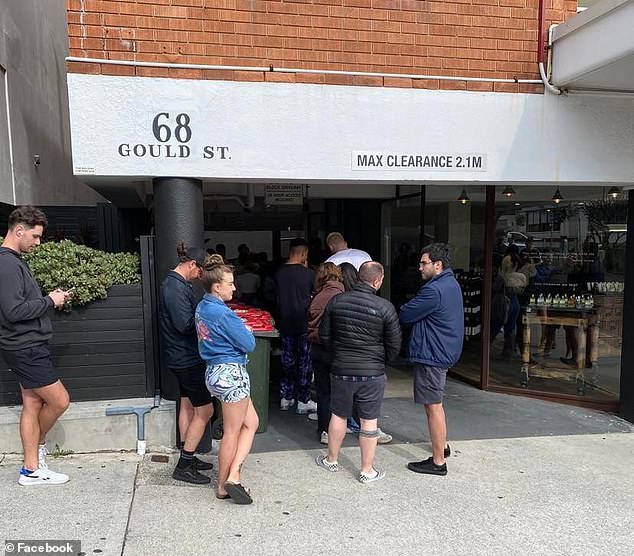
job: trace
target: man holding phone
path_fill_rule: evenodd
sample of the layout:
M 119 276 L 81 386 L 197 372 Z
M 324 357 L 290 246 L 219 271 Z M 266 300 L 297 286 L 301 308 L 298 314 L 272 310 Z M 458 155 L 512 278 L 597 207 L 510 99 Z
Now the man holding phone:
M 9 215 L 8 232 L 0 249 L 0 348 L 0 354 L 18 377 L 22 396 L 22 411 L 20 421 L 20 432 L 24 455 L 24 463 L 19 475 L 18 483 L 23 486 L 66 483 L 69 479 L 67 475 L 51 471 L 46 462 L 46 434 L 69 406 L 69 395 L 53 368 L 49 344 L 52 334 L 52 326 L 49 318 L 46 314 L 50 308 L 62 306 L 72 294 L 72 289 L 64 291 L 58 288 L 47 295 L 43 295 L 22 255 L 31 251 L 39 245 L 47 223 L 46 215 L 40 210 L 31 206 L 24 206 L 16 209 Z

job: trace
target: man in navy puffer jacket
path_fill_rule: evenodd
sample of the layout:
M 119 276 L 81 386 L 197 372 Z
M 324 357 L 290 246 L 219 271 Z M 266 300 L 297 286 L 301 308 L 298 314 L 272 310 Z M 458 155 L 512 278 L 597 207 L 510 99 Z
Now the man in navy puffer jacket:
M 426 460 L 408 463 L 408 468 L 414 472 L 441 475 L 447 475 L 445 459 L 451 453 L 446 441 L 446 422 L 442 401 L 448 368 L 454 366 L 461 356 L 464 334 L 464 319 L 461 289 L 450 267 L 450 254 L 447 244 L 435 243 L 422 248 L 420 263 L 421 276 L 426 282 L 420 289 L 414 299 L 401 307 L 400 323 L 412 326 L 408 354 L 408 360 L 414 364 L 414 401 L 425 406 L 432 446 L 433 455 Z

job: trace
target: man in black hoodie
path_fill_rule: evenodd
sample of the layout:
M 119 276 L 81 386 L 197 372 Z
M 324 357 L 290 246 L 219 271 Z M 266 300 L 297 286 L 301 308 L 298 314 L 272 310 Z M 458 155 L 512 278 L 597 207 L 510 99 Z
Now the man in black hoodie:
M 46 463 L 46 434 L 69 406 L 69 395 L 52 366 L 51 353 L 48 343 L 52 335 L 52 326 L 47 313 L 50 308 L 62 306 L 73 292 L 55 289 L 44 297 L 22 255 L 31 251 L 39 245 L 47 223 L 45 214 L 35 207 L 26 206 L 15 209 L 9 216 L 7 235 L 0 249 L 0 352 L 7 364 L 18 375 L 23 401 L 20 422 L 20 432 L 24 454 L 24 462 L 17 481 L 24 486 L 40 484 L 62 484 L 69 480 L 67 475 L 52 471 Z

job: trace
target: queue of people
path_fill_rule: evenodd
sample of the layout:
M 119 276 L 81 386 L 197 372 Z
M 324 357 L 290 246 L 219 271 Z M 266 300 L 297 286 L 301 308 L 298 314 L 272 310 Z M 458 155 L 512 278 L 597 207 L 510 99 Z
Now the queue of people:
M 292 242 L 288 262 L 277 271 L 279 319 L 283 350 L 279 408 L 286 411 L 296 403 L 296 413 L 315 416 L 319 441 L 328 445 L 328 453 L 315 459 L 318 466 L 332 473 L 339 470 L 337 458 L 351 418 L 356 417 L 361 458 L 358 480 L 366 484 L 383 478 L 386 471 L 373 465 L 377 444 L 392 439 L 377 426 L 385 389 L 387 365 L 396 358 L 402 345 L 401 325 L 412 327 L 407 359 L 414 365 L 414 400 L 424 406 L 432 444 L 432 457 L 407 466 L 416 473 L 447 475 L 445 459 L 450 453 L 442 402 L 447 370 L 457 362 L 462 350 L 463 327 L 462 294 L 450 267 L 450 252 L 445 244 L 432 244 L 422 249 L 419 268 L 425 282 L 414 299 L 401 308 L 400 317 L 393 304 L 377 295 L 384 278 L 384 267 L 363 251 L 349 248 L 342 235 L 336 231 L 326 239 L 332 256 L 313 271 L 309 268 L 309 246 L 303 239 Z M 234 270 L 221 255 L 181 244 L 177 248 L 178 263 L 166 276 L 160 287 L 159 318 L 164 361 L 177 380 L 180 394 L 178 422 L 181 439 L 180 455 L 172 474 L 174 479 L 195 484 L 210 484 L 211 478 L 200 471 L 210 471 L 214 466 L 194 456 L 213 411 L 212 396 L 221 402 L 224 434 L 219 448 L 216 498 L 242 505 L 253 503 L 251 492 L 241 481 L 241 469 L 251 450 L 259 419 L 250 396 L 250 379 L 247 370 L 248 354 L 255 349 L 255 338 L 250 328 L 226 304 L 236 293 Z M 44 214 L 33 207 L 21 207 L 10 213 L 8 234 L 0 248 L 2 289 L 0 293 L 0 353 L 18 376 L 23 400 L 20 428 L 25 459 L 17 481 L 22 485 L 66 483 L 69 476 L 52 471 L 46 463 L 46 434 L 68 406 L 70 397 L 52 367 L 50 352 L 51 325 L 45 314 L 50 307 L 63 305 L 73 291 L 54 290 L 44 297 L 21 257 L 39 244 L 47 222 Z M 197 304 L 192 282 L 201 280 L 205 294 Z M 315 376 L 316 402 L 309 398 L 313 372 Z M 243 264 L 248 264 L 248 254 L 242 250 Z

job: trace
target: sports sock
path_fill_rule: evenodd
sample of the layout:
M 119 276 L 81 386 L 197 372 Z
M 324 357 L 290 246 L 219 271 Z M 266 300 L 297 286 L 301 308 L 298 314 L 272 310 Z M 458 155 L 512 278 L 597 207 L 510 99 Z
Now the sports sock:
M 179 469 L 183 469 L 189 467 L 193 464 L 194 458 L 194 451 L 190 452 L 182 449 L 179 461 L 178 460 L 177 466 Z

